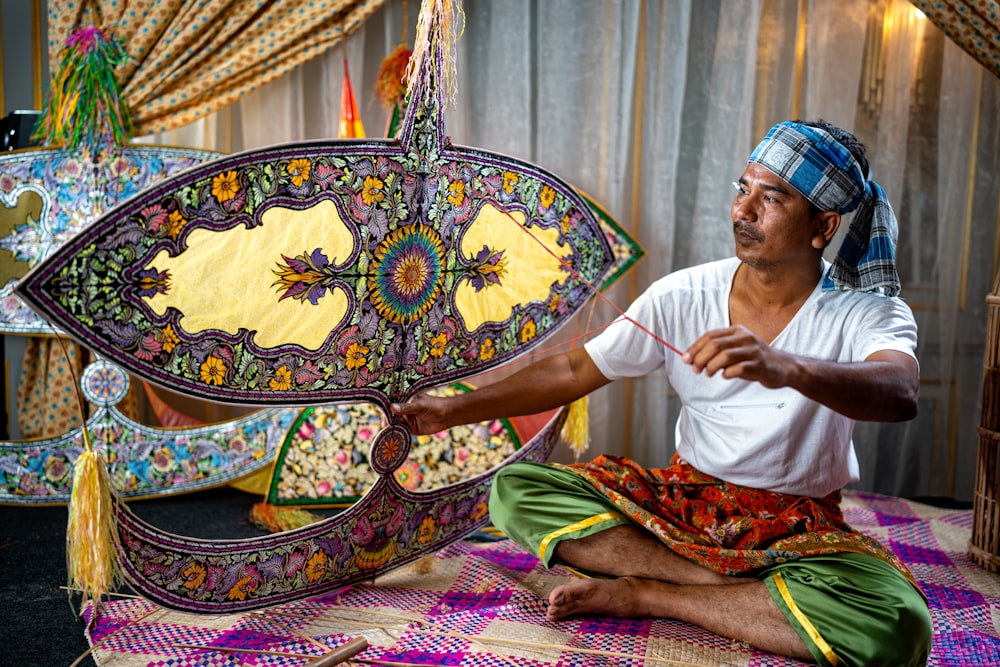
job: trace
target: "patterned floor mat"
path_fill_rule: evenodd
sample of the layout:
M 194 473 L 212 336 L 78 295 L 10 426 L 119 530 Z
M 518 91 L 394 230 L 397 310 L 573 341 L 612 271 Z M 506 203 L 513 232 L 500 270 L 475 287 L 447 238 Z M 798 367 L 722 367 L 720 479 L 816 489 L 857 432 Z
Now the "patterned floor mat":
M 353 638 L 364 637 L 370 646 L 349 664 L 434 665 L 461 667 L 572 667 L 693 665 L 793 667 L 804 663 L 757 651 L 687 624 L 668 620 L 627 620 L 598 617 L 553 623 L 546 620 L 544 600 L 550 590 L 574 574 L 562 569 L 543 570 L 536 559 L 506 539 L 493 542 L 461 542 L 368 584 L 353 586 L 337 593 L 252 613 L 222 616 L 200 616 L 167 611 L 140 599 L 121 599 L 106 604 L 88 632 L 96 663 L 104 667 L 207 667 L 241 665 L 303 666 Z M 844 511 L 851 524 L 889 545 L 910 567 L 930 601 L 934 630 L 934 645 L 929 666 L 1000 665 L 1000 576 L 979 568 L 966 554 L 972 521 L 971 512 L 941 509 L 886 496 L 852 493 L 845 495 Z

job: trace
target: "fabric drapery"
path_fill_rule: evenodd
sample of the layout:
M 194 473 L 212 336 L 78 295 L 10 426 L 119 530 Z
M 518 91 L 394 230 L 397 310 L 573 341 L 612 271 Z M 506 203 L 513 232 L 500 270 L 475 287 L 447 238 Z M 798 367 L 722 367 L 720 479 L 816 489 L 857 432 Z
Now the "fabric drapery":
M 931 21 L 963 49 L 995 75 L 1000 77 L 1000 3 L 993 0 L 911 0 Z
M 273 0 L 253 3 L 215 0 L 86 0 L 79 2 L 48 2 L 48 48 L 53 70 L 68 34 L 89 22 L 109 29 L 124 45 L 131 59 L 118 70 L 119 82 L 131 112 L 137 136 L 174 129 L 220 109 L 326 51 L 360 26 L 385 0 Z

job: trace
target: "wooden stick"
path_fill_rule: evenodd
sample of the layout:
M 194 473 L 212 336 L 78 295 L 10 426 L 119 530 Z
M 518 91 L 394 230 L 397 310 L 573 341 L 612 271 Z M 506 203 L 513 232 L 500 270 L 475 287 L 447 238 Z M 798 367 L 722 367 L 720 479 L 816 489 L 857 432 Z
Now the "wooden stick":
M 307 664 L 305 667 L 332 667 L 352 658 L 368 648 L 368 641 L 363 637 L 358 637 L 344 644 L 322 657 Z
M 309 655 L 289 652 L 231 647 L 175 643 L 171 644 L 172 648 L 212 651 L 229 654 L 242 654 L 265 655 L 306 659 L 311 660 L 304 667 L 332 667 L 352 658 L 368 648 L 368 641 L 363 637 L 359 637 L 346 643 L 322 656 Z
M 213 651 L 230 654 L 243 654 L 266 655 L 315 660 L 318 656 L 312 655 L 274 651 L 243 648 L 231 648 L 227 647 L 203 645 L 176 643 L 171 643 L 171 648 Z
M 652 656 L 641 656 L 637 654 L 570 647 L 562 645 L 547 644 L 495 637 L 489 637 L 478 635 L 470 635 L 448 631 L 425 630 L 409 627 L 411 628 L 397 628 L 398 630 L 431 636 L 441 636 L 462 639 L 472 642 L 478 642 L 508 644 L 517 646 L 535 648 L 540 650 L 565 651 L 573 653 L 622 658 L 674 665 L 682 667 L 711 667 L 702 663 L 695 663 Z M 371 609 L 365 609 L 364 614 L 380 614 L 386 616 L 400 618 L 415 623 L 431 623 L 425 618 L 413 618 L 406 615 Z M 325 624 L 344 623 L 350 625 L 371 628 L 371 624 L 341 618 L 329 619 Z M 299 616 L 295 613 L 273 611 L 278 615 Z M 318 619 L 313 618 L 313 623 L 319 623 Z M 360 611 L 352 608 L 341 608 L 356 611 Z
M 452 666 L 421 663 L 414 663 L 382 660 L 354 657 L 351 662 L 375 665 L 381 667 L 454 667 Z
M 105 596 L 112 597 L 135 600 L 141 600 L 146 601 L 146 599 L 140 596 L 109 591 L 104 594 Z M 60 586 L 59 589 L 74 593 L 82 593 L 82 589 L 66 586 Z

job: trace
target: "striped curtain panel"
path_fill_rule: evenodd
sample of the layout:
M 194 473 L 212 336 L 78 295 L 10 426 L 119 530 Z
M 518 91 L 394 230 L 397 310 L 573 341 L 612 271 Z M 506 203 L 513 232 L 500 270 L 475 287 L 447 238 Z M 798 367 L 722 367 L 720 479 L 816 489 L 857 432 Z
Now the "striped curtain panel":
M 48 42 L 51 71 L 55 71 L 67 36 L 79 27 L 92 23 L 107 30 L 123 43 L 131 58 L 117 73 L 133 118 L 136 136 L 168 131 L 185 125 L 229 105 L 248 92 L 267 83 L 338 44 L 342 38 L 357 29 L 385 0 L 63 0 L 48 3 Z
M 939 29 L 996 76 L 1000 77 L 1000 3 L 994 0 L 911 0 Z

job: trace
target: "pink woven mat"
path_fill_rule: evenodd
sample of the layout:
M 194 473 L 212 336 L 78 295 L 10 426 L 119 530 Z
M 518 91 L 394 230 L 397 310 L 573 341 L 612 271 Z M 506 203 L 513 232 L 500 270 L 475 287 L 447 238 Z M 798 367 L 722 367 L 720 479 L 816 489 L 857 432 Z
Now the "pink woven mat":
M 252 613 L 222 616 L 201 616 L 167 611 L 140 599 L 121 599 L 105 604 L 88 632 L 96 663 L 104 667 L 175 667 L 251 665 L 302 666 L 352 638 L 364 637 L 370 646 L 357 658 L 389 664 L 468 666 L 568 667 L 685 665 L 796 666 L 804 663 L 756 651 L 690 625 L 668 620 L 627 620 L 599 617 L 551 623 L 545 619 L 544 602 L 549 591 L 573 574 L 562 569 L 544 570 L 535 558 L 507 540 L 492 542 L 461 542 L 372 582 L 328 595 Z M 890 497 L 853 493 L 845 496 L 844 509 L 850 523 L 888 544 L 911 568 L 931 603 L 935 644 L 928 665 L 945 666 L 1000 664 L 1000 577 L 975 565 L 965 553 L 971 529 L 971 512 L 938 509 Z

